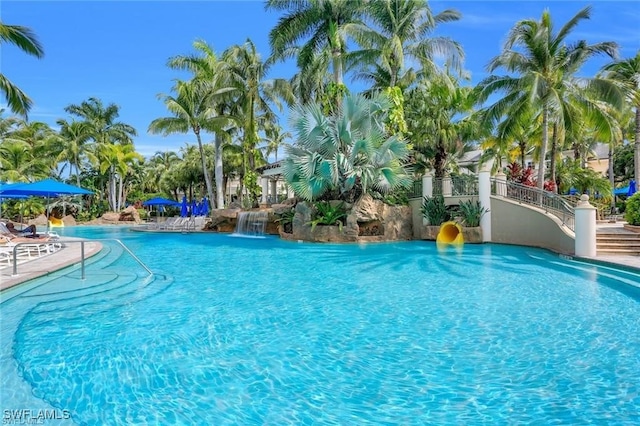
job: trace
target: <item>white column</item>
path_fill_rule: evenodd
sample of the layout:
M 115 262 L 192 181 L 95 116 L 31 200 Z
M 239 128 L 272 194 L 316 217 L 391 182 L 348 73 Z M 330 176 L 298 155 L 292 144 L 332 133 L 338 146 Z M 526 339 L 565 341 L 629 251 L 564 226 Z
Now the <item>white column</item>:
M 423 174 L 422 181 L 422 196 L 425 197 L 432 197 L 433 193 L 433 177 L 430 171 L 428 169 L 424 175 Z
M 270 202 L 273 204 L 277 203 L 277 179 L 276 181 L 275 179 L 270 181 L 270 186 L 271 186 L 270 190 L 271 196 L 272 201 Z
M 263 177 L 261 178 L 262 182 L 262 189 L 261 200 L 260 204 L 267 204 L 267 200 L 269 183 L 269 179 L 267 177 Z
M 506 197 L 507 193 L 507 189 L 506 184 L 507 176 L 501 171 L 499 171 L 496 175 L 495 179 L 496 181 L 496 194 L 499 196 Z
M 580 201 L 575 208 L 575 255 L 582 257 L 593 257 L 597 255 L 596 244 L 596 208 L 589 203 L 589 196 L 585 194 L 580 196 Z
M 480 204 L 485 210 L 485 212 L 481 219 L 480 224 L 483 236 L 483 242 L 490 242 L 492 239 L 491 216 L 491 176 L 492 160 L 483 165 L 478 174 L 478 191 Z
M 451 197 L 452 195 L 452 182 L 451 178 L 448 174 L 443 177 L 442 182 L 442 193 L 443 197 Z

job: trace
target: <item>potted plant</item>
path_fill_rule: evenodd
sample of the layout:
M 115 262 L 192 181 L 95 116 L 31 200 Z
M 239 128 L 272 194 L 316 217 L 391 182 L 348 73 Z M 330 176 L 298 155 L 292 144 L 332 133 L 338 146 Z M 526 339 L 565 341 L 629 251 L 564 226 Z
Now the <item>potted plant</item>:
M 428 224 L 423 227 L 422 239 L 435 240 L 440 230 L 440 226 L 445 222 L 451 220 L 451 215 L 445 204 L 444 196 L 440 195 L 438 195 L 431 197 L 425 196 L 422 203 L 421 210 L 423 217 L 427 220 Z
M 464 241 L 471 243 L 479 243 L 483 241 L 482 230 L 480 226 L 480 222 L 484 214 L 488 212 L 486 208 L 482 206 L 478 200 L 468 200 L 460 202 L 458 210 L 460 215 Z

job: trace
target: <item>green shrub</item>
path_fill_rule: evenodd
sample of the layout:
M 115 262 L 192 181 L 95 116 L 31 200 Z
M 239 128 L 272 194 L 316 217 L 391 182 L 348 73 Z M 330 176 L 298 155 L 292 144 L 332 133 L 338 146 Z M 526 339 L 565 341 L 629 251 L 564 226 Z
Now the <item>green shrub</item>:
M 347 213 L 344 206 L 344 203 L 334 204 L 326 201 L 315 203 L 315 213 L 313 219 L 307 224 L 311 224 L 312 230 L 318 225 L 338 225 L 341 231 L 343 224 L 342 219 L 346 217 Z
M 439 226 L 443 223 L 451 219 L 450 212 L 447 210 L 443 195 L 437 195 L 433 197 L 424 196 L 421 210 L 423 217 L 428 220 L 430 226 Z
M 625 215 L 625 220 L 631 225 L 636 226 L 640 226 L 640 192 L 638 192 L 631 197 L 626 200 Z
M 292 209 L 281 214 L 279 218 L 278 218 L 273 222 L 279 223 L 285 233 L 292 233 L 292 228 L 293 220 L 295 215 L 295 211 L 292 207 Z
M 460 202 L 458 210 L 461 216 L 463 221 L 463 225 L 467 227 L 476 227 L 480 226 L 480 222 L 483 215 L 489 211 L 486 208 L 482 206 L 478 200 L 469 200 Z

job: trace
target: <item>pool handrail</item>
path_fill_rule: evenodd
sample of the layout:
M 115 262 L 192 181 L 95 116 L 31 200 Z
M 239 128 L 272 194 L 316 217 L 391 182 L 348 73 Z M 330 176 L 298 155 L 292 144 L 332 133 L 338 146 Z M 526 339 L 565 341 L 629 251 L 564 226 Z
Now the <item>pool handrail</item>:
M 109 241 L 118 243 L 125 251 L 133 257 L 135 261 L 143 267 L 151 277 L 155 274 L 119 239 L 66 239 L 64 240 L 57 240 L 54 242 L 63 244 L 72 243 L 81 243 L 81 251 L 80 255 L 81 259 L 81 279 L 85 280 L 85 243 L 100 242 L 105 242 Z M 13 248 L 13 276 L 18 275 L 17 269 L 18 263 L 17 261 L 18 247 L 22 245 L 29 245 L 34 243 L 28 242 L 19 242 Z

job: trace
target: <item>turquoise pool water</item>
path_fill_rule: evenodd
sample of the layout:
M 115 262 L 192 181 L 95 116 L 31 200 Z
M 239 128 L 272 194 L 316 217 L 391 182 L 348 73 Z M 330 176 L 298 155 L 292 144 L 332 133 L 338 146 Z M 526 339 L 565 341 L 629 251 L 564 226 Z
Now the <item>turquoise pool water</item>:
M 640 282 L 640 275 L 562 259 L 542 250 L 496 245 L 466 245 L 462 251 L 438 252 L 431 242 L 411 242 L 359 245 L 319 245 L 284 242 L 275 238 L 247 239 L 208 234 L 143 234 L 116 228 L 64 228 L 63 233 L 90 237 L 121 238 L 158 276 L 145 281 L 143 269 L 126 256 L 107 256 L 87 268 L 88 282 L 70 285 L 71 278 L 33 287 L 2 302 L 2 409 L 50 407 L 70 411 L 73 422 L 90 425 L 113 424 L 359 424 L 630 424 L 640 419 L 640 291 L 632 284 Z

